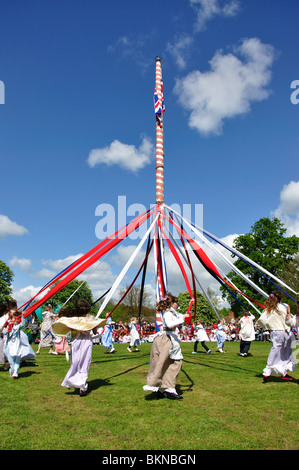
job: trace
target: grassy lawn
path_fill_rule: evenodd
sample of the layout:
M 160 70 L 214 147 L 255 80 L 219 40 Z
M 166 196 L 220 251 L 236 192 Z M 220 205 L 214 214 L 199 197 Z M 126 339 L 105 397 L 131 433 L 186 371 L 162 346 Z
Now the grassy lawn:
M 117 344 L 115 354 L 106 354 L 103 346 L 94 345 L 93 359 L 89 374 L 89 396 L 81 397 L 71 389 L 65 389 L 60 385 L 69 367 L 63 355 L 49 355 L 47 349 L 43 349 L 36 359 L 21 368 L 19 378 L 14 381 L 0 365 L 0 408 L 1 412 L 0 449 L 5 450 L 224 450 L 293 450 L 298 449 L 298 395 L 299 371 L 292 374 L 296 379 L 295 383 L 283 382 L 277 377 L 265 385 L 262 381 L 262 371 L 272 344 L 256 342 L 252 343 L 249 357 L 239 357 L 239 342 L 229 342 L 225 344 L 226 354 L 216 352 L 216 343 L 211 343 L 212 354 L 208 356 L 199 346 L 197 355 L 192 355 L 193 343 L 181 343 L 184 357 L 182 370 L 178 379 L 178 392 L 183 395 L 183 400 L 156 400 L 153 394 L 143 391 L 149 366 L 150 343 L 141 345 L 138 352 L 128 353 L 125 344 Z

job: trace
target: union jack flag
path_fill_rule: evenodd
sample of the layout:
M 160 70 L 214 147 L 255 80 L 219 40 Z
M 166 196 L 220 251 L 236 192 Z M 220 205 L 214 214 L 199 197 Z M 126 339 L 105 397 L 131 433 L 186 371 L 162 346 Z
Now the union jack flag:
M 159 118 L 161 115 L 161 114 L 165 112 L 165 108 L 163 90 L 163 82 L 161 79 L 161 91 L 162 99 L 160 102 L 159 96 L 156 89 L 154 91 L 154 105 L 156 116 L 157 114 Z

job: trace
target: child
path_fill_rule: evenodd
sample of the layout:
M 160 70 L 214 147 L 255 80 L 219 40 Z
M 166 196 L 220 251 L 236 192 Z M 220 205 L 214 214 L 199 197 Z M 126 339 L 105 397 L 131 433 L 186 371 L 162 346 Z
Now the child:
M 30 345 L 28 337 L 26 333 L 21 329 L 20 332 L 20 347 L 21 365 L 27 360 L 35 359 L 36 355 Z M 8 306 L 10 313 L 16 312 L 18 317 L 19 314 L 20 316 L 20 312 L 17 312 L 18 308 L 17 306 L 17 302 L 14 300 L 9 300 L 8 302 Z M 22 328 L 25 326 L 23 324 Z
M 281 302 L 282 296 L 281 292 L 278 291 L 271 294 L 270 295 L 265 302 L 265 309 L 260 317 L 256 322 L 257 326 L 270 330 L 270 339 L 272 346 L 268 357 L 267 364 L 263 371 L 263 382 L 269 382 L 270 375 L 281 375 L 281 379 L 291 381 L 294 379 L 286 373 L 289 371 L 295 371 L 295 364 L 292 355 L 292 343 L 294 337 L 291 331 L 292 321 L 293 321 L 288 310 Z
M 88 387 L 87 380 L 92 357 L 92 347 L 93 349 L 92 332 L 96 332 L 100 324 L 106 323 L 106 319 L 97 319 L 90 314 L 90 304 L 85 300 L 80 300 L 76 302 L 75 308 L 66 308 L 61 312 L 64 316 L 58 319 L 53 325 L 53 333 L 56 335 L 65 336 L 70 330 L 72 334 L 71 351 L 71 365 L 61 385 L 66 388 L 73 387 L 79 390 L 80 396 L 86 396 Z
M 219 324 L 217 325 L 216 336 L 217 344 L 217 348 L 221 354 L 226 352 L 223 350 L 224 344 L 227 338 L 226 332 L 224 331 L 227 331 L 227 327 L 226 327 L 224 319 L 221 319 Z
M 36 354 L 40 354 L 40 349 L 45 347 L 49 347 L 49 354 L 53 354 L 57 355 L 58 353 L 57 352 L 53 350 L 54 342 L 53 340 L 55 339 L 53 334 L 52 325 L 56 317 L 56 316 L 52 309 L 52 307 L 50 304 L 46 306 L 46 310 L 42 313 L 43 317 L 40 333 L 40 340 L 38 348 Z
M 12 310 L 9 317 L 6 322 L 3 329 L 4 341 L 4 351 L 5 355 L 9 362 L 10 366 L 9 372 L 12 378 L 18 378 L 19 371 L 21 359 L 21 350 L 22 346 L 21 341 L 21 330 L 25 325 L 25 320 L 19 312 Z
M 164 312 L 162 317 L 163 329 L 159 331 L 153 342 L 150 357 L 150 367 L 147 379 L 147 383 L 143 388 L 144 391 L 150 391 L 157 392 L 157 399 L 166 398 L 176 400 L 184 398 L 176 393 L 176 380 L 181 369 L 183 356 L 181 350 L 179 339 L 177 332 L 177 328 L 185 322 L 191 320 L 190 315 L 184 315 L 177 312 L 178 304 L 178 299 L 170 294 L 166 300 L 160 301 L 157 305 L 157 311 Z
M 107 322 L 104 328 L 104 331 L 102 335 L 102 345 L 106 347 L 106 351 L 107 353 L 110 348 L 110 353 L 116 352 L 115 351 L 115 349 L 113 345 L 112 335 L 113 331 L 112 323 L 113 323 L 111 318 L 110 316 L 107 320 Z
M 131 347 L 133 347 L 134 346 L 136 351 L 139 351 L 137 347 L 137 345 L 140 345 L 140 337 L 138 332 L 136 322 L 137 324 L 137 319 L 136 317 L 132 317 L 129 325 L 130 331 L 130 335 L 131 339 L 130 342 L 130 346 L 127 348 L 129 352 L 132 352 Z
M 6 302 L 4 302 L 0 304 L 0 364 L 3 364 L 5 369 L 6 365 L 6 363 L 5 365 L 6 360 L 4 352 L 4 348 L 3 329 L 9 317 L 9 311 L 8 306 Z
M 238 323 L 240 327 L 239 338 L 240 336 L 240 356 L 247 356 L 250 348 L 251 342 L 255 340 L 255 335 L 254 322 L 255 318 L 250 312 L 246 311 L 243 312 L 243 317 L 240 319 Z
M 193 354 L 196 354 L 197 352 L 197 346 L 199 342 L 200 342 L 202 346 L 206 351 L 208 355 L 211 353 L 211 350 L 206 346 L 205 341 L 209 341 L 209 339 L 205 330 L 201 322 L 199 321 L 198 320 L 194 329 L 194 335 L 196 339 L 194 345 L 194 349 Z

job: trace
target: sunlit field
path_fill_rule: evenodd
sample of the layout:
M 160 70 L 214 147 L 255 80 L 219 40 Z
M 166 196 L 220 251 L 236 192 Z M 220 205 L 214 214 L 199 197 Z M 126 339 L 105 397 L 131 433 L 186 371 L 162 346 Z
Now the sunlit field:
M 262 373 L 272 343 L 252 342 L 249 357 L 239 357 L 239 342 L 226 342 L 226 354 L 216 352 L 216 343 L 210 343 L 212 353 L 208 356 L 199 344 L 198 354 L 192 355 L 193 343 L 182 343 L 183 366 L 178 379 L 177 389 L 183 400 L 172 401 L 167 399 L 157 400 L 154 394 L 143 391 L 149 366 L 150 344 L 142 344 L 137 352 L 128 353 L 126 344 L 116 344 L 116 353 L 106 353 L 104 347 L 95 344 L 89 375 L 89 395 L 82 397 L 72 389 L 66 389 L 60 386 L 69 366 L 64 355 L 49 355 L 47 349 L 43 349 L 36 359 L 22 366 L 18 379 L 11 379 L 8 372 L 0 365 L 1 408 L 0 446 L 2 450 L 210 450 L 260 450 L 264 449 L 281 450 L 298 450 L 298 371 L 292 374 L 297 379 L 293 382 L 284 382 L 277 376 L 265 385 L 262 380 Z

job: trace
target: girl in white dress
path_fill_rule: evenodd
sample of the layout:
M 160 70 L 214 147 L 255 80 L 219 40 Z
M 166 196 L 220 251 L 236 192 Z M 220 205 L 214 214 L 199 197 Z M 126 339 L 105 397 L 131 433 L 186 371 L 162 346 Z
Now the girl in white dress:
M 4 353 L 9 362 L 10 366 L 9 372 L 12 378 L 18 378 L 21 359 L 21 330 L 25 325 L 25 320 L 18 311 L 13 311 L 10 316 L 3 328 L 4 342 Z
M 134 346 L 136 351 L 138 351 L 138 350 L 137 346 L 140 345 L 140 337 L 137 328 L 137 319 L 136 317 L 132 317 L 129 325 L 130 331 L 130 335 L 131 339 L 130 342 L 130 346 L 127 348 L 129 352 L 132 352 L 131 348 Z
M 216 333 L 217 349 L 218 349 L 220 353 L 224 353 L 226 351 L 223 350 L 224 344 L 227 338 L 227 333 L 226 335 L 227 328 L 225 324 L 225 320 L 223 319 L 221 319 L 219 325 L 218 323 Z
M 211 353 L 211 350 L 206 346 L 205 341 L 209 341 L 209 339 L 203 325 L 202 325 L 201 321 L 197 321 L 196 325 L 194 329 L 195 330 L 194 333 L 195 339 L 193 355 L 197 353 L 197 346 L 199 342 L 200 342 L 202 346 L 206 351 L 208 355 Z
M 294 335 L 291 331 L 292 323 L 294 320 L 288 311 L 287 307 L 280 303 L 283 295 L 279 292 L 273 292 L 268 298 L 265 303 L 265 309 L 260 317 L 256 322 L 257 326 L 270 331 L 270 340 L 272 343 L 272 347 L 269 354 L 266 366 L 263 371 L 263 381 L 268 383 L 270 375 L 281 375 L 282 380 L 293 380 L 293 378 L 286 373 L 289 371 L 295 371 L 295 363 L 292 354 L 292 348 L 291 346 L 294 339 Z

